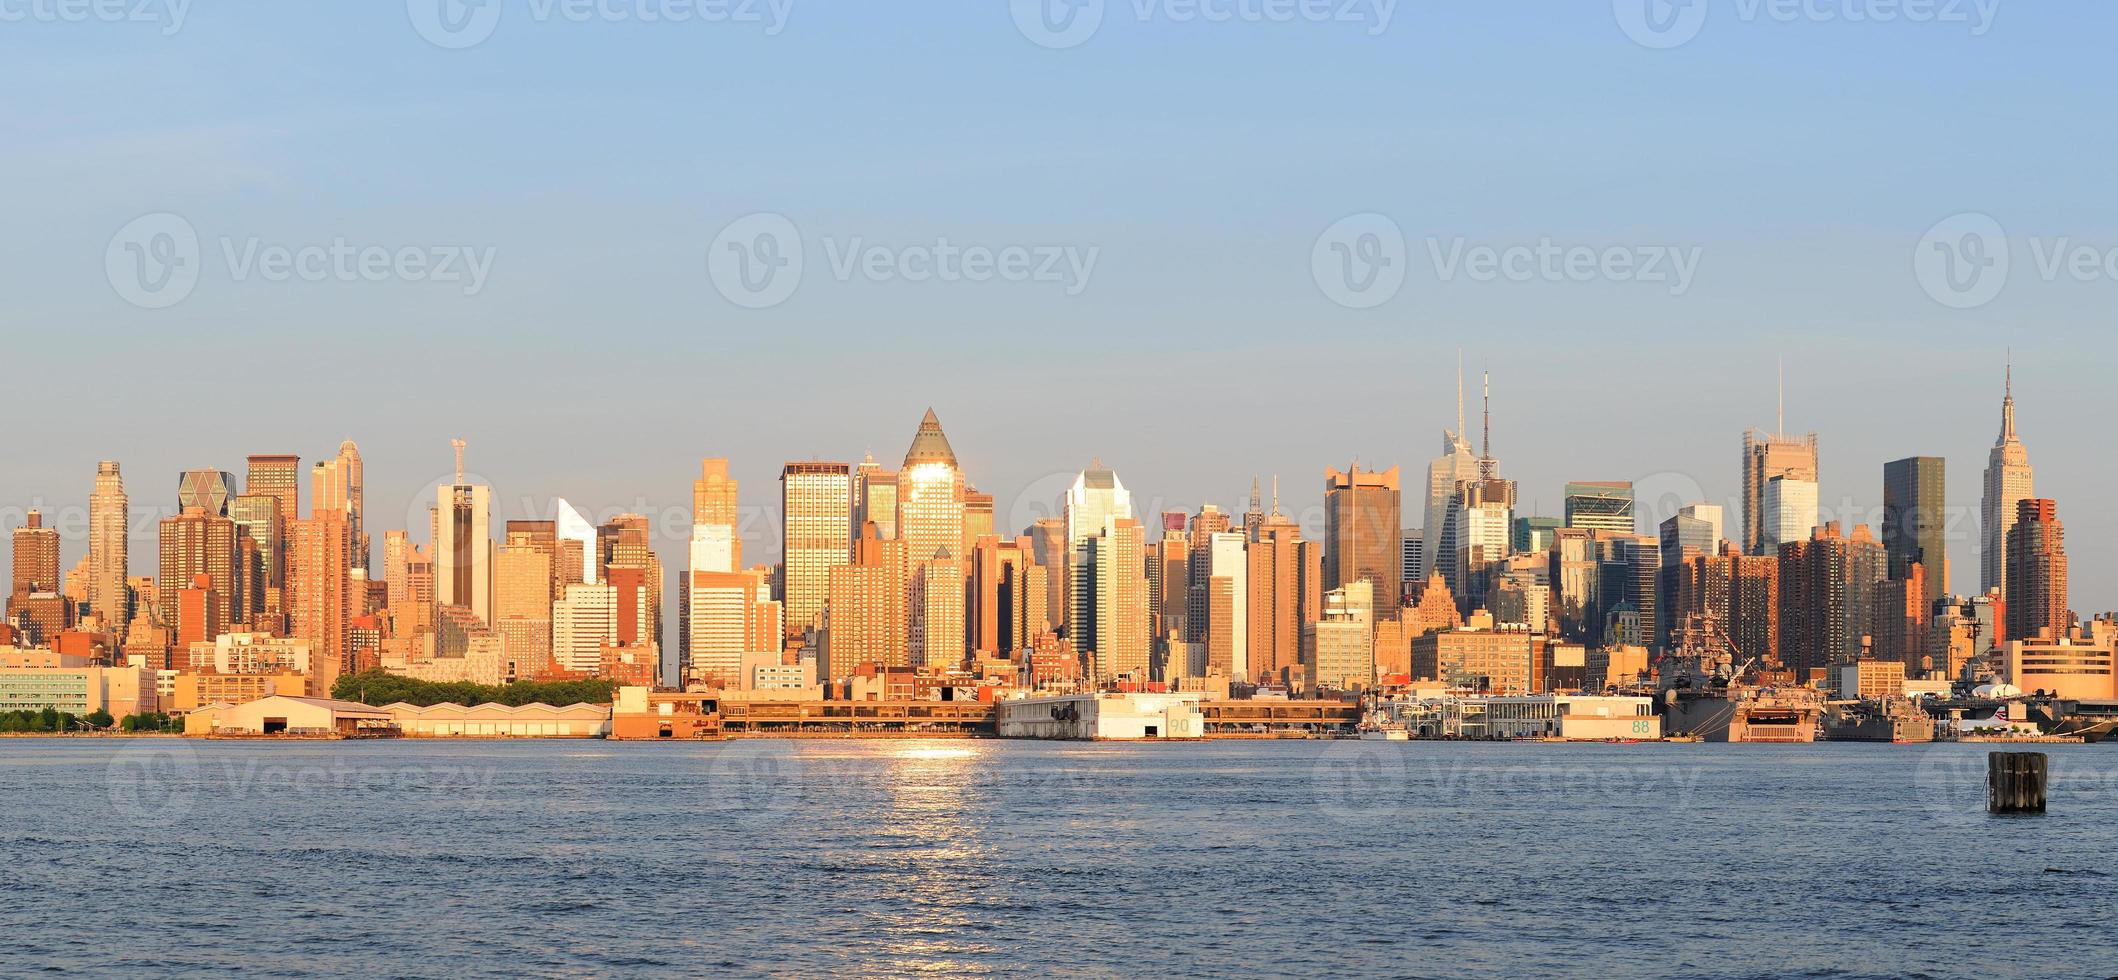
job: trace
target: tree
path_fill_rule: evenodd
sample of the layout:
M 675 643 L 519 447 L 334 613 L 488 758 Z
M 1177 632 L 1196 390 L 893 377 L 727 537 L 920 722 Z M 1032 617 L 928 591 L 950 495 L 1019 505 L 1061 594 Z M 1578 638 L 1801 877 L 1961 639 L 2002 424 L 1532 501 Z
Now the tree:
M 108 729 L 114 724 L 114 718 L 107 710 L 99 709 L 88 715 L 85 720 L 89 726 L 99 729 Z
M 557 682 L 528 682 L 491 686 L 460 682 L 439 683 L 416 680 L 372 669 L 356 674 L 342 675 L 333 686 L 332 697 L 375 705 L 383 705 L 400 702 L 421 706 L 450 702 L 466 705 L 493 703 L 516 706 L 539 702 L 556 706 L 578 703 L 609 704 L 613 699 L 616 682 L 605 679 Z

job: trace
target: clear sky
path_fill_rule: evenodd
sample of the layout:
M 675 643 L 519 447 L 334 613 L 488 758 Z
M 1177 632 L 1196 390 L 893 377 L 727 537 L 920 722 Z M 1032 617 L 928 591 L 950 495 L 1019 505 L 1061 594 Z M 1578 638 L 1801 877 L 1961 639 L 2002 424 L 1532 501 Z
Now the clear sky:
M 1788 428 L 1822 433 L 1823 497 L 1833 512 L 1873 520 L 1886 459 L 1946 455 L 1952 503 L 1963 506 L 1951 586 L 1973 589 L 1979 472 L 1998 428 L 2003 356 L 2013 346 L 2023 435 L 2069 530 L 2077 609 L 2118 606 L 2111 411 L 2118 204 L 2111 195 L 2114 6 L 2088 0 L 1941 2 L 1919 23 L 1870 17 L 1919 2 L 1719 0 L 1662 35 L 1618 4 L 1398 3 L 1384 27 L 1373 5 L 1209 0 L 1210 22 L 1184 0 L 1107 0 L 1087 37 L 1046 35 L 1006 3 L 792 3 L 781 22 L 713 22 L 681 0 L 505 0 L 489 37 L 437 33 L 426 2 L 278 3 L 140 4 L 157 22 L 104 22 L 59 0 L 0 0 L 0 351 L 1 517 L 84 506 L 98 458 L 122 460 L 135 504 L 172 507 L 181 468 L 241 469 L 251 451 L 325 458 L 352 437 L 367 456 L 370 527 L 418 526 L 457 436 L 511 518 L 564 495 L 590 511 L 683 509 L 699 456 L 730 456 L 749 506 L 748 558 L 775 558 L 777 469 L 786 458 L 899 459 L 925 407 L 937 409 L 974 484 L 997 495 L 1002 525 L 1044 507 L 1070 472 L 1100 455 L 1145 503 L 1239 508 L 1252 476 L 1280 476 L 1286 508 L 1314 517 L 1326 465 L 1425 466 L 1453 418 L 1455 349 L 1477 371 L 1493 372 L 1495 451 L 1531 506 L 1555 514 L 1566 479 L 1636 479 L 1654 495 L 1733 497 L 1742 430 L 1773 425 L 1775 363 L 1787 361 Z M 710 272 L 709 248 L 730 224 L 759 211 L 785 216 L 806 259 L 797 288 L 761 310 Z M 1670 247 L 1698 262 L 1683 285 L 1610 274 L 1477 277 L 1450 256 L 1544 242 L 1637 256 Z M 1938 222 L 1966 213 L 1991 216 L 2012 266 L 1998 295 L 1944 294 L 1914 271 Z M 461 246 L 491 259 L 482 280 L 269 274 L 270 252 L 338 242 L 435 260 Z M 196 285 L 166 309 L 135 306 L 122 282 L 164 252 L 125 250 L 128 223 L 166 212 L 197 236 Z M 1320 239 L 1341 217 L 1374 213 L 1402 234 L 1401 288 L 1363 309 L 1334 302 L 1330 271 L 1384 239 Z M 1084 276 L 904 281 L 938 242 L 1095 260 Z M 136 529 L 134 572 L 152 573 L 152 529 Z M 881 244 L 889 279 L 841 253 Z M 2039 260 L 2061 245 L 2089 258 L 2048 272 Z M 754 221 L 721 247 L 759 245 Z

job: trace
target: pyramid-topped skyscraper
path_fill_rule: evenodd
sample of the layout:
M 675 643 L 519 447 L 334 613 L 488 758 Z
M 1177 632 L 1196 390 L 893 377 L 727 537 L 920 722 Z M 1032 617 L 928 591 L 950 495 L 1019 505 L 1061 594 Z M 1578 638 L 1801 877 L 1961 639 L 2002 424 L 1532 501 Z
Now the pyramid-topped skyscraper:
M 955 454 L 935 413 L 929 408 L 921 422 L 897 476 L 896 523 L 905 563 L 904 580 L 907 586 L 908 640 L 915 666 L 954 666 L 964 660 L 965 630 L 963 623 L 962 588 L 967 487 Z M 942 601 L 951 595 L 957 597 L 952 606 Z
M 957 466 L 957 459 L 934 411 L 930 407 L 924 415 L 904 460 L 903 469 L 909 469 L 923 464 L 940 463 L 953 468 Z

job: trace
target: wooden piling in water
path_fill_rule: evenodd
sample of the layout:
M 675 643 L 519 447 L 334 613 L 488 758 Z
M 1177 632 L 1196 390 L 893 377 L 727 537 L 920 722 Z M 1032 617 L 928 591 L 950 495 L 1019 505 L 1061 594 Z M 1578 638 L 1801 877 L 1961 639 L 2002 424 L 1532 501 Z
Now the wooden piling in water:
M 2047 810 L 2048 756 L 2041 752 L 1994 752 L 1989 755 L 1989 812 L 1996 814 L 2042 814 Z

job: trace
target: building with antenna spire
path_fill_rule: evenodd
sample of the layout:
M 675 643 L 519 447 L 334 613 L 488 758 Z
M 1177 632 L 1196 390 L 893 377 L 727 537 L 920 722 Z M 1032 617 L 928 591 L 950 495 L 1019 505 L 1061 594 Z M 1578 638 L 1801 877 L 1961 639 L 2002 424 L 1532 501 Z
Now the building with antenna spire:
M 433 542 L 436 606 L 462 606 L 488 625 L 492 622 L 491 568 L 494 551 L 490 530 L 491 486 L 467 483 L 463 464 L 464 440 L 452 440 L 455 461 L 454 482 L 437 487 L 433 524 Z
M 2034 472 L 2026 447 L 2017 434 L 2015 403 L 2012 394 L 2012 358 L 2010 354 L 2005 373 L 2001 431 L 1989 454 L 1989 463 L 1984 475 L 1981 534 L 1981 592 L 2007 594 L 2008 581 L 2007 546 L 2010 532 L 2018 520 L 2018 507 L 2021 501 L 2034 498 Z
M 1744 434 L 1742 496 L 1743 542 L 1745 553 L 1753 555 L 1767 554 L 1767 544 L 1765 499 L 1769 485 L 1775 478 L 1809 484 L 1811 493 L 1819 478 L 1817 433 L 1812 432 L 1796 439 L 1785 435 L 1784 373 L 1781 374 L 1777 430 L 1770 435 L 1753 428 Z
M 1424 520 L 1419 551 L 1423 567 L 1408 570 L 1408 577 L 1414 581 L 1424 581 L 1434 573 L 1450 574 L 1454 551 L 1453 544 L 1447 538 L 1449 512 L 1459 485 L 1480 478 L 1480 462 L 1467 439 L 1464 406 L 1464 393 L 1461 354 L 1459 350 L 1457 381 L 1457 424 L 1454 430 L 1445 431 L 1441 454 L 1428 465 Z
M 1454 483 L 1443 512 L 1437 552 L 1427 552 L 1426 561 L 1444 575 L 1465 613 L 1481 604 L 1492 585 L 1492 573 L 1511 554 L 1517 490 L 1515 482 L 1499 477 L 1498 461 L 1491 452 L 1491 389 L 1489 372 L 1483 379 L 1483 449 L 1471 469 L 1471 475 Z

